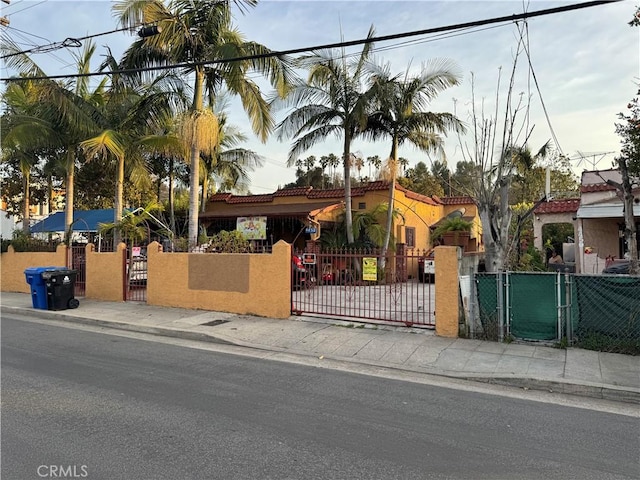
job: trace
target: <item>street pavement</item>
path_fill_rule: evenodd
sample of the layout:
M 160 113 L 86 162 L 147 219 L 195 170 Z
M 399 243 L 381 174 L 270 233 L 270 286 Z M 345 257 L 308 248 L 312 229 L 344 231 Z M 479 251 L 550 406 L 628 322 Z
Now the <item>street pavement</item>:
M 193 340 L 223 343 L 276 352 L 349 362 L 399 370 L 510 386 L 534 390 L 543 390 L 640 404 L 640 356 L 635 356 L 591 351 L 576 348 L 560 349 L 548 345 L 492 342 L 469 339 L 437 337 L 433 331 L 417 328 L 364 324 L 352 321 L 314 317 L 292 316 L 287 319 L 277 319 L 221 312 L 161 307 L 134 302 L 106 302 L 80 298 L 80 308 L 54 311 L 33 308 L 30 294 L 2 292 L 0 298 L 1 314 L 20 314 L 42 319 L 50 319 Z

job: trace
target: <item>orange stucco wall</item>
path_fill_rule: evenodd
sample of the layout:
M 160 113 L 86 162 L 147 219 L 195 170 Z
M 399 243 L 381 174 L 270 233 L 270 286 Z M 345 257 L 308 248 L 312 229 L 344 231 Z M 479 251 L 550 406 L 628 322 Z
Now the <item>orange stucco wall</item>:
M 164 253 L 161 246 L 156 242 L 151 243 L 147 250 L 148 271 L 147 276 L 147 303 L 155 305 L 221 311 L 277 318 L 288 318 L 291 312 L 291 247 L 283 240 L 274 245 L 272 254 L 209 254 L 187 253 Z
M 291 313 L 291 246 L 282 240 L 274 245 L 272 254 L 214 254 L 192 253 L 163 253 L 160 244 L 154 242 L 148 246 L 147 304 L 257 315 L 275 318 L 288 318 Z M 126 246 L 119 244 L 115 253 L 96 252 L 94 246 L 90 244 L 86 248 L 86 278 L 85 297 L 103 301 L 124 301 L 124 285 Z M 15 253 L 12 248 L 1 256 L 1 291 L 31 293 L 23 271 L 29 267 L 66 265 L 66 246 L 60 245 L 56 253 L 24 252 Z
M 120 243 L 117 247 L 116 252 L 96 252 L 93 244 L 86 245 L 86 278 L 85 297 L 105 301 L 124 301 L 124 271 L 125 273 L 124 261 L 126 253 L 126 244 Z
M 57 248 L 56 252 L 15 252 L 12 246 L 8 246 L 8 251 L 0 255 L 0 291 L 30 293 L 30 287 L 26 282 L 26 278 L 24 272 L 27 268 L 55 266 L 56 267 L 66 267 L 67 248 L 64 244 L 60 244 Z
M 436 334 L 440 336 L 449 337 L 458 337 L 459 331 L 460 308 L 459 301 L 459 269 L 458 265 L 461 257 L 461 248 L 453 246 L 440 246 L 435 248 L 435 261 L 436 267 L 435 272 L 436 318 Z

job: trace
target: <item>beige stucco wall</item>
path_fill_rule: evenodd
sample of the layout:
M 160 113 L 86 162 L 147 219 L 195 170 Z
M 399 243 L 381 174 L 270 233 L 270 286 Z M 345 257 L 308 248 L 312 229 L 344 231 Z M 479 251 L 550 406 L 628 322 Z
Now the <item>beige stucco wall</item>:
M 579 272 L 588 274 L 597 273 L 601 273 L 605 266 L 605 260 L 608 255 L 613 255 L 616 259 L 619 255 L 619 234 L 618 223 L 622 219 L 608 218 L 601 219 L 578 219 L 578 243 L 580 251 L 576 252 L 576 260 L 579 265 Z M 588 247 L 592 253 L 584 253 Z
M 66 267 L 67 263 L 67 249 L 64 244 L 60 244 L 57 248 L 56 252 L 15 252 L 12 246 L 8 246 L 8 251 L 0 255 L 0 291 L 30 293 L 30 287 L 26 282 L 26 278 L 24 272 L 27 268 L 55 266 L 56 267 Z
M 230 312 L 240 314 L 249 314 L 277 318 L 288 318 L 291 312 L 291 246 L 283 241 L 274 244 L 272 254 L 207 254 L 185 253 L 164 253 L 161 246 L 156 242 L 151 243 L 147 250 L 148 271 L 147 276 L 147 303 L 155 305 Z
M 124 263 L 126 256 L 126 244 L 120 243 L 117 247 L 116 252 L 96 252 L 93 244 L 86 245 L 86 280 L 85 297 L 105 301 L 124 301 L 124 288 L 125 284 L 124 277 L 125 270 Z
M 461 248 L 453 246 L 440 246 L 435 248 L 435 287 L 436 303 L 435 307 L 436 329 L 436 335 L 446 337 L 458 337 L 459 331 L 460 312 L 459 297 L 459 263 L 461 259 Z

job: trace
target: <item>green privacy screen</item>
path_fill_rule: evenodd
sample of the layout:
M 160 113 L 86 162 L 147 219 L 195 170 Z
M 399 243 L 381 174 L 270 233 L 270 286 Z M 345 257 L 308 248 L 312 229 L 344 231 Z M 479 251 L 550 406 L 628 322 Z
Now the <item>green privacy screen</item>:
M 560 337 L 565 336 L 567 323 L 570 318 L 574 339 L 580 340 L 590 335 L 597 334 L 614 340 L 618 339 L 638 343 L 640 339 L 640 277 L 601 275 L 584 275 L 548 273 L 505 272 L 502 277 L 503 319 L 510 327 L 510 333 L 514 338 L 544 341 L 559 340 L 557 329 L 559 314 L 561 328 Z M 476 282 L 480 320 L 485 331 L 499 324 L 498 284 L 498 274 L 484 273 L 476 275 Z
M 590 333 L 602 334 L 613 338 L 640 339 L 640 278 L 636 277 L 594 276 L 574 276 L 574 316 L 577 315 L 577 329 L 576 334 L 580 336 Z
M 557 283 L 560 279 L 556 274 L 527 274 L 511 273 L 509 277 L 510 287 L 510 294 L 509 298 L 511 325 L 511 334 L 517 338 L 537 340 L 553 340 L 557 338 L 558 309 L 557 304 Z M 561 295 L 564 289 L 561 284 Z
M 557 340 L 558 305 L 557 282 L 561 281 L 561 295 L 560 300 L 564 305 L 564 276 L 553 273 L 520 273 L 508 272 L 502 275 L 503 300 L 505 320 L 510 324 L 510 334 L 517 338 L 532 340 Z M 492 322 L 498 321 L 498 285 L 497 280 L 498 274 L 476 274 L 476 282 L 481 323 L 485 329 Z

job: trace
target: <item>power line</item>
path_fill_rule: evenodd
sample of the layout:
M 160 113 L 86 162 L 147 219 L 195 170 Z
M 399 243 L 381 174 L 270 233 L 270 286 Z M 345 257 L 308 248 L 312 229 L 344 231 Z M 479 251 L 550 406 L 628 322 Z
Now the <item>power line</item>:
M 298 48 L 255 55 L 250 55 L 221 60 L 212 60 L 196 62 L 183 62 L 177 64 L 117 70 L 106 72 L 96 72 L 80 74 L 44 76 L 0 78 L 0 81 L 16 81 L 57 79 L 87 77 L 102 75 L 119 74 L 129 74 L 178 68 L 191 68 L 200 66 L 276 57 L 312 51 L 332 49 L 359 45 L 442 32 L 450 31 L 498 23 L 513 22 L 518 20 L 566 12 L 619 2 L 624 0 L 597 0 L 587 2 L 505 16 L 470 22 L 401 33 L 348 41 L 337 42 L 315 46 Z

